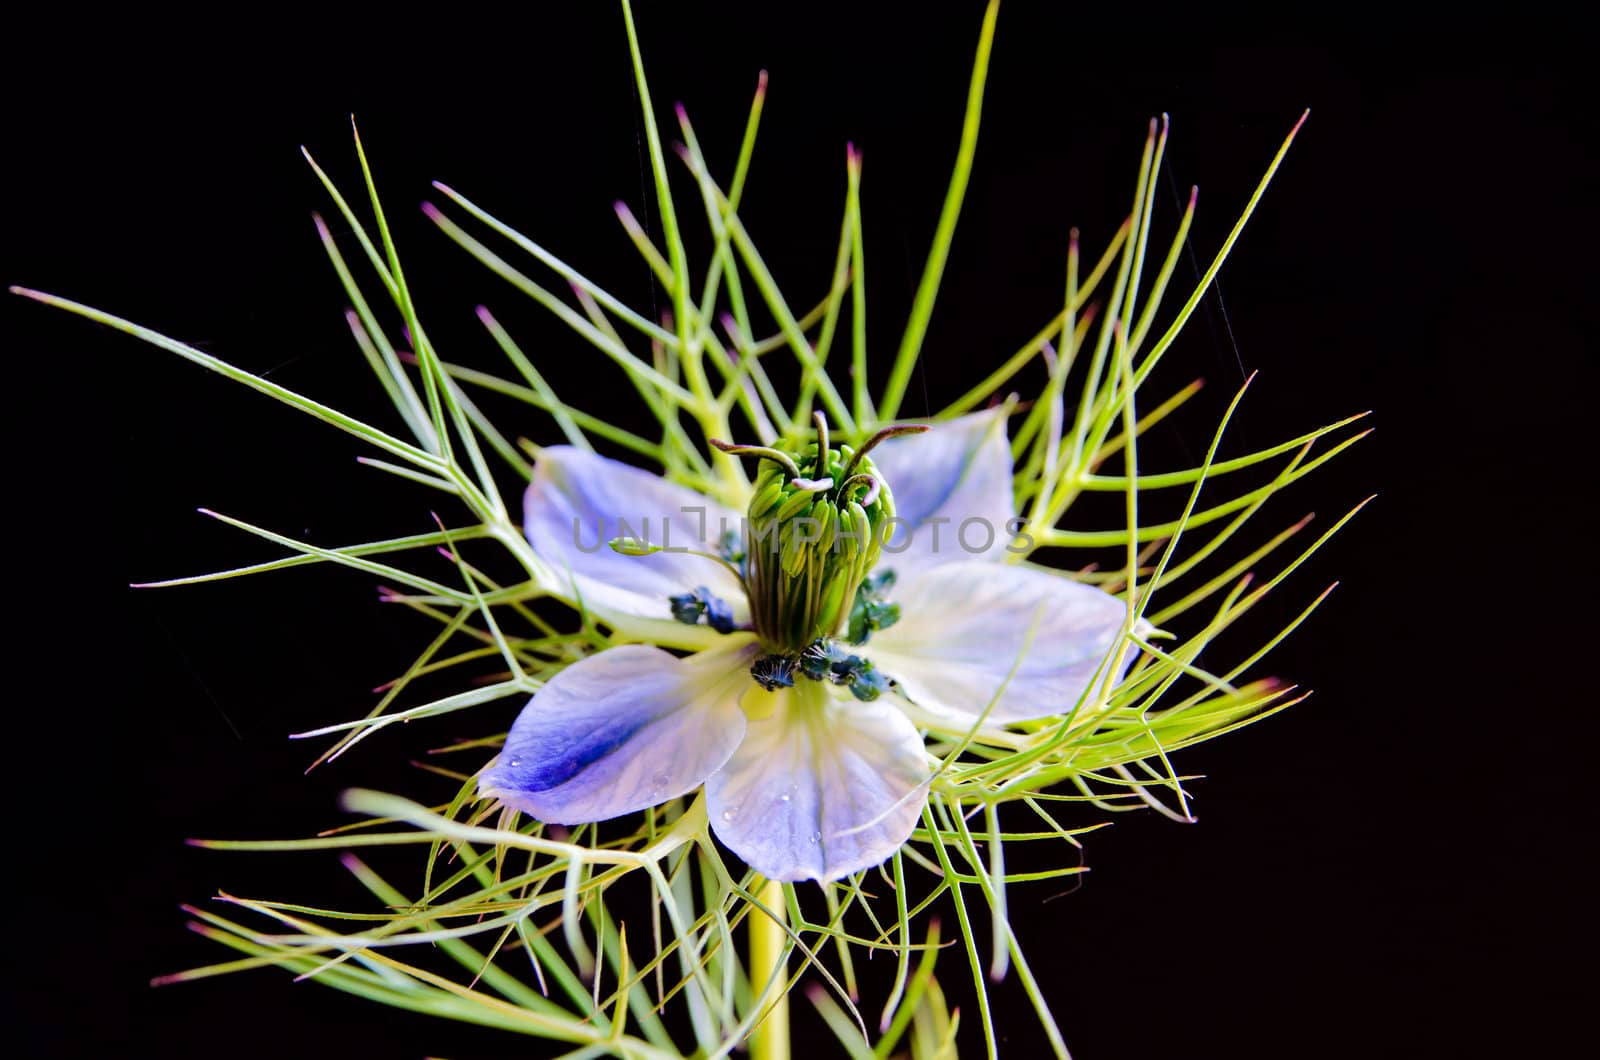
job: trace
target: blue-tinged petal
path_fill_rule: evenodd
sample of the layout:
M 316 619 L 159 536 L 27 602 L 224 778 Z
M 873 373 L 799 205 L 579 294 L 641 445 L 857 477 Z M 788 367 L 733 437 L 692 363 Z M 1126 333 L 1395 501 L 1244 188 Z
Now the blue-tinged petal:
M 681 659 L 653 646 L 628 645 L 607 649 L 562 671 L 534 696 L 516 721 L 495 764 L 480 778 L 479 791 L 545 821 L 567 825 L 599 821 L 636 811 L 692 791 L 729 758 L 744 735 L 745 722 L 738 701 L 751 682 L 747 670 L 757 650 L 752 637 L 738 635 L 728 644 Z
M 675 551 L 638 556 L 620 555 L 607 546 L 613 538 L 630 537 L 672 549 L 686 548 L 716 554 L 724 529 L 739 530 L 742 522 L 736 513 L 696 492 L 638 468 L 573 447 L 557 446 L 543 449 L 524 497 L 524 531 L 535 552 L 551 565 L 562 591 L 602 616 L 618 614 L 672 622 L 671 597 L 704 588 L 728 605 L 737 624 L 748 622 L 748 607 L 742 586 L 731 570 L 712 560 Z
M 901 620 L 852 650 L 869 659 L 896 681 L 917 705 L 932 712 L 972 719 L 1005 687 L 987 719 L 999 723 L 1070 713 L 1096 677 L 1120 635 L 1127 611 L 1124 601 L 1062 575 L 1012 565 L 972 562 L 936 566 L 900 583 L 893 594 L 901 609 Z M 1136 653 L 1130 648 L 1115 669 L 1119 678 Z
M 924 786 L 930 774 L 921 736 L 906 716 L 886 699 L 869 702 L 836 699 L 830 686 L 803 679 L 781 693 L 752 692 L 766 711 L 753 711 L 746 735 L 733 757 L 706 781 L 710 821 L 718 837 L 752 868 L 772 880 L 834 880 L 884 861 L 907 840 L 927 799 Z
M 951 561 L 1003 558 L 1012 536 L 1007 525 L 1014 516 L 1011 454 L 1006 432 L 1006 410 L 999 407 L 935 425 L 926 433 L 888 439 L 872 450 L 870 457 L 886 479 L 894 498 L 898 523 L 879 560 L 879 567 L 893 568 L 902 578 L 913 570 Z

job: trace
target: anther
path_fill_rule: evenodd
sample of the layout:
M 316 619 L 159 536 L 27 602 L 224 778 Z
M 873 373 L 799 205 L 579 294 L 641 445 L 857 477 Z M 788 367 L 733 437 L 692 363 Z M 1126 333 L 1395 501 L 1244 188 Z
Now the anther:
M 689 593 L 670 596 L 668 600 L 673 617 L 679 622 L 690 625 L 697 624 L 703 616 L 706 623 L 719 633 L 727 634 L 736 629 L 731 609 L 723 600 L 709 592 L 706 587 L 702 586 Z
M 751 667 L 750 672 L 754 680 L 768 691 L 775 691 L 780 688 L 792 687 L 794 683 L 795 661 L 793 657 L 782 654 L 771 654 L 758 658 Z

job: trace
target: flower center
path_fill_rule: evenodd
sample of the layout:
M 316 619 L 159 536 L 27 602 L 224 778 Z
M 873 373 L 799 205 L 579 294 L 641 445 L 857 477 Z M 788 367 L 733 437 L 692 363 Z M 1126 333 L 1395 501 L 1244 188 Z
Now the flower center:
M 860 583 L 875 562 L 894 513 L 892 495 L 869 459 L 858 460 L 849 445 L 825 450 L 813 445 L 794 455 L 804 477 L 790 475 L 785 467 L 768 463 L 757 478 L 748 516 L 746 577 L 755 631 L 770 652 L 799 652 L 818 639 L 833 636 L 847 616 Z M 856 464 L 846 482 L 845 469 Z
M 870 437 L 858 450 L 846 444 L 831 446 L 826 421 L 818 413 L 816 440 L 799 448 L 771 448 L 717 444 L 724 451 L 763 457 L 749 508 L 744 573 L 753 626 L 766 653 L 796 658 L 817 642 L 835 638 L 850 618 L 860 587 L 873 566 L 891 529 L 895 511 L 891 489 L 867 453 L 886 437 L 927 430 L 922 426 L 887 428 Z

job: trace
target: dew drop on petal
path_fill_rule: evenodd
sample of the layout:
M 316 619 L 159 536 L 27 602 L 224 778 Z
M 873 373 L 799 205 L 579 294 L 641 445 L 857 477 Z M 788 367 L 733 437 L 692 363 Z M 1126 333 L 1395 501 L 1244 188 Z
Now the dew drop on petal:
M 520 756 L 512 756 L 509 761 L 508 765 L 512 768 L 516 768 L 521 765 L 521 760 Z
M 810 843 L 815 844 L 820 842 L 821 836 L 820 831 L 814 831 L 809 838 Z
M 735 811 L 732 809 L 727 809 L 722 812 L 721 817 L 726 822 L 731 822 L 735 816 Z

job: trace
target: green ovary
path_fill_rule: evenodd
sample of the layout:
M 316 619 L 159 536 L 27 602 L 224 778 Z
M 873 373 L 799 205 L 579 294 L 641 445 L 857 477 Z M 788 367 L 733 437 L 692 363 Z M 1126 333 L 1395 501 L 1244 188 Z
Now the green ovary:
M 790 454 L 805 478 L 797 481 L 781 464 L 763 461 L 748 511 L 746 578 L 754 627 L 766 652 L 796 654 L 818 640 L 834 637 L 847 619 L 860 584 L 877 559 L 895 513 L 891 492 L 871 461 L 846 445 L 828 448 L 820 461 L 817 442 Z M 830 478 L 833 484 L 814 488 Z

